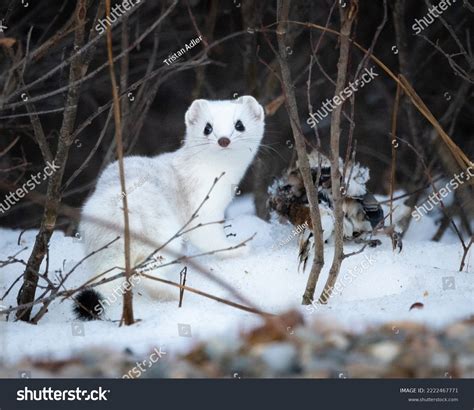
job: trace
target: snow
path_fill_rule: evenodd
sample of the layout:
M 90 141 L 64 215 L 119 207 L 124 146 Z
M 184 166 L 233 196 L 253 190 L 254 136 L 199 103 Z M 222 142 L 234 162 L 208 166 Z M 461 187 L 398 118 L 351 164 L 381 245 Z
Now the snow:
M 435 327 L 439 327 L 473 314 L 474 272 L 469 254 L 464 272 L 457 272 L 463 252 L 454 234 L 447 234 L 441 243 L 430 242 L 430 238 L 436 230 L 434 212 L 417 222 L 412 222 L 401 253 L 393 252 L 389 238 L 380 236 L 382 245 L 345 260 L 340 276 L 339 292 L 330 298 L 328 305 L 301 306 L 300 302 L 307 280 L 310 264 L 305 272 L 298 272 L 297 251 L 298 238 L 291 234 L 294 227 L 273 221 L 269 223 L 256 217 L 252 197 L 244 196 L 236 199 L 226 214 L 232 221 L 232 229 L 237 235 L 233 241 L 242 241 L 256 232 L 249 255 L 240 259 L 223 259 L 212 256 L 201 258 L 201 262 L 242 294 L 257 307 L 268 312 L 277 313 L 293 308 L 299 309 L 308 321 L 324 318 L 329 318 L 353 330 L 360 330 L 379 323 L 411 320 Z M 37 326 L 6 319 L 6 315 L 0 315 L 0 360 L 14 362 L 26 358 L 60 358 L 85 349 L 104 347 L 118 350 L 129 348 L 136 354 L 144 354 L 159 346 L 170 354 L 179 353 L 196 342 L 216 336 L 231 341 L 242 331 L 260 323 L 261 319 L 257 316 L 185 291 L 183 308 L 177 308 L 177 301 L 161 302 L 136 295 L 134 300 L 135 317 L 141 320 L 132 327 L 119 327 L 117 322 L 110 321 L 76 322 L 72 314 L 71 300 L 55 301 Z M 50 272 L 60 269 L 65 264 L 66 269 L 84 256 L 80 242 L 57 231 L 52 238 L 50 249 Z M 17 242 L 20 231 L 0 229 L 1 242 L 0 261 L 28 246 L 18 257 L 27 259 L 37 231 L 27 231 L 22 235 L 20 246 Z M 189 269 L 187 285 L 230 300 L 236 299 L 216 284 Z M 0 297 L 22 272 L 22 265 L 10 264 L 0 269 Z M 330 242 L 325 251 L 326 263 L 315 294 L 320 294 L 330 266 L 333 248 Z M 66 283 L 68 288 L 79 285 L 84 281 L 86 267 L 81 265 Z M 1 304 L 8 306 L 14 305 L 19 286 L 18 283 Z M 191 335 L 179 336 L 178 324 L 191 326 Z M 120 309 L 118 305 L 109 311 L 110 319 L 119 319 Z M 360 245 L 346 244 L 346 253 L 358 250 Z M 409 309 L 416 302 L 424 304 L 422 309 Z

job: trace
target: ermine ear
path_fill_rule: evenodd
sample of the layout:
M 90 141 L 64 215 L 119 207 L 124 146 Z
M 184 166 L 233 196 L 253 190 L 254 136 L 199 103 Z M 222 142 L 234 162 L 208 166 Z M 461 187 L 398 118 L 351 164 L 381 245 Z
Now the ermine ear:
M 263 107 L 262 107 L 254 97 L 250 96 L 243 96 L 241 97 L 240 97 L 245 105 L 249 108 L 249 110 L 256 120 L 261 121 L 263 121 L 265 115 Z
M 185 115 L 185 122 L 186 126 L 188 126 L 196 124 L 200 116 L 202 116 L 207 104 L 207 101 L 203 99 L 199 99 L 192 102 Z

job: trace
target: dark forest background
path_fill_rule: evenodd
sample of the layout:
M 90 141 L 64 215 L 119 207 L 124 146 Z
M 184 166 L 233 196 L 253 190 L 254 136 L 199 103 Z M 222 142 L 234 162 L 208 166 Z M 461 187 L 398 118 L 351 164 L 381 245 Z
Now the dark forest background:
M 254 95 L 267 110 L 264 146 L 243 185 L 244 192 L 254 192 L 259 216 L 266 218 L 266 189 L 294 157 L 291 128 L 282 95 L 278 63 L 273 50 L 277 48 L 275 35 L 276 1 L 202 0 L 180 1 L 169 11 L 172 2 L 147 0 L 132 8 L 132 13 L 113 25 L 115 67 L 122 103 L 123 136 L 126 155 L 154 155 L 179 148 L 184 131 L 184 113 L 194 98 L 231 99 L 238 95 Z M 112 100 L 105 35 L 83 52 L 74 48 L 76 1 L 40 1 L 0 0 L 0 18 L 6 27 L 0 36 L 0 113 L 0 198 L 45 167 L 45 151 L 56 152 L 63 122 L 70 81 L 71 58 L 78 52 L 88 66 L 77 85 L 78 100 L 76 117 L 71 128 L 72 137 L 61 187 L 62 203 L 78 208 L 90 193 L 101 170 L 115 158 L 114 123 L 110 108 Z M 474 151 L 472 127 L 474 112 L 473 6 L 466 0 L 455 3 L 418 36 L 411 26 L 428 13 L 429 0 L 360 0 L 353 39 L 368 49 L 374 42 L 373 53 L 395 73 L 403 73 L 454 142 L 471 158 Z M 355 94 L 353 139 L 357 142 L 356 159 L 371 169 L 370 190 L 388 195 L 392 145 L 390 131 L 396 84 L 376 66 L 380 76 Z M 326 98 L 333 98 L 337 67 L 339 41 L 337 36 L 294 24 L 286 35 L 288 55 L 303 129 L 309 149 L 315 139 L 314 131 L 305 123 L 308 116 L 308 67 L 312 61 L 310 100 L 315 112 Z M 403 97 L 399 116 L 398 137 L 407 141 L 417 149 L 434 177 L 441 175 L 450 180 L 457 168 L 449 152 L 427 120 Z M 421 188 L 429 183 L 418 156 L 405 143 L 398 147 L 396 188 L 416 193 L 408 198 L 412 205 L 418 200 Z M 292 2 L 290 20 L 313 23 L 339 31 L 338 0 L 300 0 Z M 41 220 L 43 207 L 37 199 L 27 197 L 0 216 L 0 225 L 16 228 L 36 228 Z M 473 214 L 472 187 L 467 185 L 458 191 L 450 212 L 464 220 L 464 228 L 469 231 Z M 86 1 L 85 44 L 98 36 L 94 22 L 104 17 L 103 1 Z M 163 60 L 201 34 L 205 40 L 168 67 Z M 318 126 L 323 151 L 329 150 L 330 117 Z M 348 70 L 351 81 L 364 54 L 353 47 Z M 76 225 L 69 217 L 60 216 L 57 227 L 71 233 Z M 343 154 L 350 129 L 350 122 L 345 118 L 341 137 Z M 47 182 L 34 191 L 39 194 L 46 192 Z M 343 108 L 351 117 L 351 106 L 347 102 Z M 43 150 L 38 139 L 44 136 Z

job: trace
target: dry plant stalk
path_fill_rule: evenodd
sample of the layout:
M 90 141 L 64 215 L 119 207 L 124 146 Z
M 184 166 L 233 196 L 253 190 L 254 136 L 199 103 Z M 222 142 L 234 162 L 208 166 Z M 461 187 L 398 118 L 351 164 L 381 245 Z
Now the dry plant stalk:
M 335 225 L 334 230 L 335 246 L 333 260 L 325 286 L 319 300 L 321 304 L 327 303 L 328 298 L 324 295 L 330 294 L 335 284 L 344 258 L 343 247 L 344 238 L 343 223 L 344 219 L 343 202 L 344 198 L 341 188 L 341 174 L 339 168 L 340 146 L 341 120 L 342 104 L 338 104 L 332 113 L 331 118 L 331 133 L 330 137 L 331 155 L 331 176 L 332 192 L 334 203 L 334 209 Z M 354 20 L 357 14 L 358 5 L 357 0 L 352 0 L 349 7 L 343 7 L 339 4 L 341 23 L 340 52 L 338 65 L 335 95 L 339 95 L 346 85 L 347 72 L 350 48 L 350 36 Z
M 48 185 L 43 215 L 40 228 L 35 240 L 34 246 L 23 275 L 23 283 L 16 298 L 19 306 L 27 305 L 27 308 L 19 309 L 16 313 L 16 319 L 29 322 L 32 308 L 28 304 L 34 301 L 39 275 L 40 267 L 48 251 L 50 239 L 54 231 L 61 200 L 61 183 L 64 173 L 72 141 L 71 136 L 76 118 L 80 84 L 79 79 L 83 77 L 87 70 L 88 64 L 80 54 L 76 54 L 72 59 L 69 74 L 69 85 L 62 124 L 59 134 L 59 139 L 54 161 L 59 168 L 50 178 Z M 74 13 L 75 25 L 75 31 L 74 50 L 83 47 L 85 40 L 85 22 L 87 11 L 86 0 L 79 0 Z
M 448 148 L 462 171 L 463 170 L 472 164 L 468 157 L 464 153 L 444 130 L 437 120 L 425 104 L 421 98 L 415 91 L 404 77 L 400 74 L 400 80 L 405 90 L 409 95 L 412 102 L 423 114 L 433 126 L 436 130 L 441 138 Z M 472 179 L 470 183 L 474 182 Z
M 391 140 L 391 166 L 390 189 L 390 226 L 394 225 L 393 224 L 393 208 L 396 172 L 397 149 L 398 145 L 397 140 L 397 123 L 401 92 L 400 86 L 397 82 L 397 87 L 393 110 L 392 115 L 392 121 L 390 138 Z M 392 236 L 392 247 L 394 251 L 396 247 L 395 239 Z
M 114 68 L 112 45 L 112 34 L 110 25 L 107 25 L 107 51 L 112 89 L 113 99 L 114 118 L 115 128 L 115 138 L 116 148 L 119 170 L 122 199 L 124 219 L 124 245 L 125 267 L 125 275 L 126 281 L 130 284 L 130 279 L 132 274 L 130 256 L 130 233 L 128 209 L 128 202 L 126 189 L 125 174 L 123 156 L 123 148 L 120 101 L 118 94 L 118 87 L 115 75 Z M 123 295 L 123 309 L 121 323 L 123 322 L 126 325 L 132 325 L 134 322 L 133 307 L 133 286 L 127 286 Z M 106 14 L 109 18 L 111 5 L 110 0 L 106 0 Z
M 311 174 L 309 160 L 307 154 L 305 140 L 299 122 L 299 115 L 289 67 L 287 61 L 287 53 L 285 41 L 285 37 L 287 24 L 285 23 L 288 19 L 290 4 L 290 0 L 278 0 L 278 16 L 279 22 L 277 31 L 277 35 L 279 54 L 276 56 L 279 62 L 282 75 L 281 81 L 285 99 L 286 106 L 289 116 L 298 157 L 298 165 L 302 176 L 305 189 L 307 193 L 313 232 L 316 250 L 315 255 L 302 301 L 302 304 L 307 305 L 313 301 L 314 294 L 317 282 L 324 264 L 324 253 L 323 234 L 321 218 L 316 190 Z
M 398 50 L 398 64 L 400 73 L 412 83 L 414 78 L 413 71 L 413 66 L 409 51 L 409 35 L 407 31 L 407 26 L 405 22 L 406 14 L 406 0 L 394 0 L 393 5 L 393 20 L 396 43 Z M 404 105 L 408 128 L 411 135 L 411 141 L 420 153 L 426 154 L 426 148 L 421 141 L 422 137 L 422 132 L 419 119 L 416 115 L 416 109 L 406 98 L 402 101 Z M 414 166 L 413 182 L 410 187 L 412 189 L 416 187 L 422 176 L 423 170 L 420 163 L 417 162 Z M 417 194 L 409 200 L 416 202 L 418 198 Z M 407 225 L 405 229 L 409 227 Z
M 463 254 L 460 265 L 459 269 L 460 273 L 464 268 L 466 264 L 466 260 L 469 253 L 469 251 L 472 246 L 474 242 L 474 235 L 472 236 L 471 237 L 469 243 L 466 245 L 463 241 L 462 245 L 463 249 Z
M 461 243 L 463 250 L 463 255 L 460 266 L 459 271 L 462 271 L 464 267 L 466 258 L 472 244 L 474 235 L 471 235 L 470 241 L 467 245 L 463 237 L 463 236 L 454 219 L 449 213 L 442 199 L 439 202 L 442 211 L 445 217 L 453 229 Z M 402 140 L 415 154 L 419 159 L 425 172 L 426 176 L 430 183 L 433 193 L 437 192 L 436 186 L 433 178 L 430 171 L 430 167 L 426 164 L 424 159 L 421 153 L 417 151 L 415 147 L 407 141 Z

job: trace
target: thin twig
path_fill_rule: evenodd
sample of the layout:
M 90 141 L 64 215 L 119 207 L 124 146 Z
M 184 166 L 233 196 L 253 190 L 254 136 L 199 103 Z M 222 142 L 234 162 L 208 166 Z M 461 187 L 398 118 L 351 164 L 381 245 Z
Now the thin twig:
M 129 212 L 123 154 L 124 154 L 122 134 L 121 113 L 120 102 L 118 92 L 118 87 L 114 70 L 114 61 L 112 47 L 112 32 L 109 24 L 107 26 L 107 48 L 108 62 L 110 70 L 110 76 L 112 89 L 115 130 L 115 140 L 119 171 L 120 183 L 122 195 L 122 200 L 124 220 L 124 243 L 125 273 L 126 281 L 130 284 L 131 271 L 130 248 L 131 244 L 130 239 Z M 134 324 L 133 309 L 133 292 L 132 287 L 128 286 L 123 295 L 123 310 L 121 322 L 128 326 Z M 106 15 L 110 18 L 111 0 L 106 0 Z

